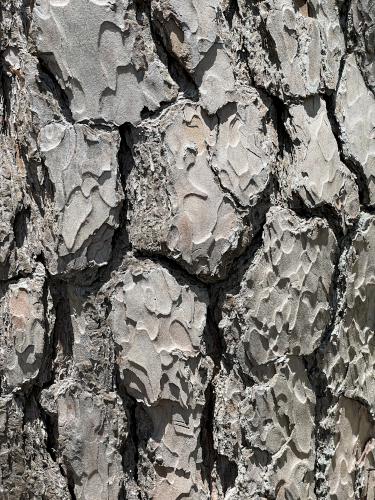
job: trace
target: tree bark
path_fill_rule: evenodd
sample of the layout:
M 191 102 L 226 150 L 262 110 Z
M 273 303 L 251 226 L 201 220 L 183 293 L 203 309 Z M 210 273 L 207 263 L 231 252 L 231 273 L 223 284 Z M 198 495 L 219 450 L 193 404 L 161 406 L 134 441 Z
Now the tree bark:
M 375 2 L 368 0 L 0 0 L 0 499 L 161 500 L 182 499 L 338 499 L 375 499 L 375 215 Z

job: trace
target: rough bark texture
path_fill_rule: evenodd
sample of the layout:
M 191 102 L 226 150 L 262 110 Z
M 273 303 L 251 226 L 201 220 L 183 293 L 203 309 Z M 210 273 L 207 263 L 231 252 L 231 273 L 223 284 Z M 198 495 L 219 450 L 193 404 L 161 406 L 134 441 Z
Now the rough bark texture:
M 0 0 L 0 498 L 6 500 L 256 499 L 260 500 L 375 499 L 375 1 L 367 0 Z

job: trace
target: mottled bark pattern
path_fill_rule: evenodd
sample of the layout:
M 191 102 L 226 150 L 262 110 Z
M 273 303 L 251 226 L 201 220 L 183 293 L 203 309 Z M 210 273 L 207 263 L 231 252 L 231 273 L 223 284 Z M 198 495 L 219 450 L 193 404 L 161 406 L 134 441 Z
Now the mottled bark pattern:
M 0 0 L 0 500 L 210 500 L 375 500 L 375 4 L 374 0 Z

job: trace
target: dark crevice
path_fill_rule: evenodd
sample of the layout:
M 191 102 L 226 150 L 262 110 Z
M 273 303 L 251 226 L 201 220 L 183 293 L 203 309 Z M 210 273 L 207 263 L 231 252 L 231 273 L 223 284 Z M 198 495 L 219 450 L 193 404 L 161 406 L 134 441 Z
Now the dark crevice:
M 124 410 L 126 412 L 128 423 L 128 435 L 126 440 L 120 450 L 122 458 L 122 466 L 124 474 L 124 481 L 119 496 L 119 500 L 127 499 L 126 484 L 132 483 L 138 488 L 139 481 L 138 470 L 140 458 L 139 451 L 141 445 L 138 427 L 137 408 L 138 404 L 136 400 L 128 394 L 121 379 L 119 368 L 117 363 L 115 363 L 114 374 L 117 394 L 119 395 L 122 401 Z M 115 346 L 115 356 L 118 357 L 120 346 Z M 138 491 L 138 498 L 141 499 L 140 491 Z
M 207 320 L 204 338 L 207 354 L 210 356 L 214 363 L 214 376 L 219 372 L 222 364 L 230 369 L 231 369 L 233 365 L 230 359 L 225 358 L 226 349 L 226 343 L 218 326 L 221 319 L 220 315 L 218 313 L 220 310 L 219 303 L 218 285 L 212 285 L 208 287 L 209 298 L 209 302 L 207 310 Z
M 185 98 L 186 98 L 196 103 L 199 99 L 199 89 L 193 78 L 184 67 L 178 58 L 174 56 L 172 52 L 168 52 L 163 41 L 162 35 L 154 28 L 152 28 L 153 39 L 156 46 L 158 55 L 161 60 L 166 66 L 172 79 L 175 81 Z
M 324 354 L 324 340 L 321 346 L 312 354 L 303 358 L 307 374 L 312 388 L 315 394 L 316 400 L 314 419 L 315 457 L 314 468 L 314 475 L 315 481 L 314 490 L 317 500 L 329 498 L 329 487 L 327 477 L 327 470 L 332 457 L 333 441 L 333 434 L 327 422 L 330 412 L 336 401 L 328 386 L 328 381 L 324 371 L 319 365 L 319 357 Z M 327 332 L 327 338 L 332 333 L 329 328 Z
M 46 441 L 46 446 L 47 450 L 53 461 L 57 463 L 58 441 L 58 436 L 57 419 L 49 415 L 44 410 L 39 403 L 39 410 L 41 414 L 45 427 L 47 436 Z M 63 471 L 62 467 L 59 471 Z
M 218 474 L 220 478 L 224 494 L 231 488 L 235 485 L 235 482 L 238 475 L 238 467 L 235 462 L 230 460 L 226 457 L 222 455 L 218 454 L 217 457 L 217 462 L 216 466 Z
M 329 494 L 329 488 L 327 474 L 329 465 L 332 459 L 333 441 L 334 436 L 329 424 L 330 411 L 337 402 L 337 397 L 330 390 L 327 377 L 321 362 L 325 359 L 325 351 L 330 344 L 332 335 L 343 315 L 344 311 L 347 281 L 344 272 L 345 267 L 344 262 L 357 229 L 356 224 L 347 234 L 338 239 L 338 249 L 334 271 L 331 284 L 330 295 L 331 321 L 323 335 L 317 349 L 311 354 L 303 357 L 308 377 L 316 397 L 316 403 L 314 421 L 315 445 L 315 460 L 314 469 L 315 485 L 314 490 L 317 499 L 325 499 Z
M 22 396 L 20 394 L 20 401 L 23 407 L 23 415 L 22 430 L 24 430 L 27 423 L 32 422 L 39 418 L 40 416 L 39 412 L 39 408 L 37 402 L 40 392 L 40 388 L 33 386 L 29 386 L 24 389 Z
M 20 13 L 24 32 L 25 34 L 26 39 L 28 38 L 30 30 L 30 28 L 32 20 L 32 13 L 34 9 L 35 3 L 36 0 L 22 0 L 22 5 L 20 9 Z
M 118 225 L 114 232 L 111 243 L 112 249 L 110 260 L 107 265 L 100 269 L 95 280 L 93 281 L 92 285 L 99 287 L 110 278 L 111 273 L 120 267 L 126 253 L 131 251 L 131 244 L 127 229 L 127 223 L 129 207 L 129 201 L 126 194 L 128 177 L 134 167 L 134 162 L 130 145 L 131 130 L 133 126 L 129 123 L 125 123 L 119 127 L 120 140 L 120 144 L 117 157 L 121 185 L 124 197 L 122 204 L 119 210 Z
M 66 479 L 68 488 L 72 499 L 76 498 L 71 486 L 71 481 L 60 463 L 58 449 L 58 432 L 57 417 L 54 413 L 50 414 L 47 408 L 43 407 L 40 401 L 42 392 L 50 387 L 55 381 L 56 376 L 55 371 L 56 369 L 55 364 L 58 354 L 59 347 L 62 347 L 62 351 L 66 354 L 67 350 L 71 350 L 72 334 L 69 329 L 70 321 L 69 303 L 67 299 L 65 287 L 63 283 L 59 281 L 51 283 L 51 279 L 45 281 L 43 293 L 43 301 L 45 320 L 45 332 L 51 331 L 48 316 L 49 291 L 51 294 L 55 310 L 55 323 L 48 342 L 46 337 L 46 341 L 38 378 L 35 385 L 31 387 L 27 396 L 27 401 L 31 401 L 34 405 L 34 411 L 25 412 L 24 422 L 37 418 L 40 418 L 44 424 L 46 435 L 45 445 L 46 449 L 52 460 L 59 468 L 61 475 Z M 65 347 L 70 344 L 70 348 Z
M 350 28 L 353 25 L 350 19 L 351 13 L 352 0 L 345 0 L 340 3 L 339 9 L 339 19 L 341 30 L 344 35 L 346 50 L 346 54 L 351 53 L 354 46 L 356 46 L 357 42 L 355 34 Z
M 123 396 L 126 400 L 126 407 L 128 411 L 129 425 L 129 435 L 132 443 L 133 453 L 133 460 L 132 469 L 129 469 L 124 462 L 124 457 L 130 447 L 129 442 L 124 446 L 123 459 L 123 464 L 126 468 L 127 473 L 131 472 L 129 476 L 133 478 L 135 483 L 138 484 L 138 475 L 139 453 L 139 445 L 140 445 L 138 436 L 137 421 L 136 411 L 137 403 L 135 399 L 127 395 L 127 397 Z
M 272 104 L 272 108 L 273 113 L 271 114 L 277 134 L 279 148 L 277 157 L 281 161 L 287 154 L 291 154 L 293 150 L 293 143 L 286 128 L 285 123 L 289 115 L 288 107 L 279 97 L 272 95 L 267 92 L 266 93 Z M 265 91 L 259 88 L 260 92 Z
M 68 475 L 68 490 L 71 497 L 71 500 L 77 500 L 77 498 L 75 494 L 74 487 L 74 481 L 71 476 L 72 475 Z
M 212 381 L 210 381 L 205 391 L 205 405 L 202 413 L 201 422 L 201 427 L 200 440 L 202 452 L 202 459 L 203 463 L 202 472 L 202 478 L 208 485 L 210 493 L 212 495 L 212 481 L 213 473 L 217 459 L 217 452 L 214 445 L 214 426 L 215 394 L 215 389 Z
M 290 117 L 288 106 L 293 103 L 297 105 L 301 104 L 302 100 L 298 98 L 294 99 L 290 98 L 285 102 L 279 97 L 271 92 L 267 89 L 257 84 L 251 76 L 250 68 L 248 68 L 251 86 L 257 90 L 264 103 L 269 107 L 269 115 L 277 134 L 278 142 L 278 147 L 277 160 L 281 161 L 285 156 L 291 154 L 293 150 L 293 142 L 287 130 L 285 123 Z M 249 55 L 245 48 L 244 57 Z
M 366 213 L 370 215 L 374 215 L 375 213 L 375 206 L 361 206 L 361 213 Z
M 153 110 L 150 110 L 146 107 L 143 108 L 141 112 L 141 119 L 144 120 L 154 119 L 159 118 L 162 113 L 172 105 L 173 105 L 175 101 L 169 102 L 171 101 L 166 101 L 168 102 L 161 102 L 157 109 L 152 111 Z
M 74 335 L 71 317 L 70 303 L 67 292 L 67 286 L 64 281 L 56 280 L 52 282 L 51 290 L 52 300 L 53 300 L 55 311 L 55 323 L 52 335 L 52 348 L 51 359 L 54 362 L 60 353 L 65 358 L 71 358 L 73 354 Z
M 207 321 L 204 333 L 204 341 L 206 349 L 206 355 L 210 357 L 214 363 L 213 373 L 205 391 L 205 405 L 202 414 L 200 426 L 201 430 L 200 437 L 200 441 L 202 452 L 202 459 L 203 463 L 202 470 L 202 477 L 209 487 L 210 494 L 212 494 L 213 486 L 212 481 L 218 455 L 214 445 L 214 416 L 216 396 L 215 389 L 215 378 L 220 371 L 223 358 L 225 351 L 225 343 L 215 320 L 216 298 L 213 286 L 208 289 L 210 299 L 207 310 Z
M 129 209 L 127 195 L 126 197 L 128 178 L 134 167 L 134 161 L 131 146 L 131 131 L 133 126 L 129 123 L 125 123 L 119 127 L 120 141 L 120 146 L 118 152 L 118 162 L 121 184 L 124 195 L 124 200 L 121 208 L 119 220 L 119 227 L 115 234 L 113 241 L 113 246 L 115 247 L 120 243 L 123 249 L 130 249 L 130 244 L 126 228 L 128 213 Z
M 306 17 L 316 17 L 315 14 L 313 6 L 311 5 L 309 1 L 305 0 L 294 0 L 294 4 L 297 11 L 301 14 Z
M 58 104 L 62 114 L 67 121 L 71 123 L 75 123 L 74 122 L 70 108 L 70 103 L 69 99 L 67 95 L 58 82 L 56 77 L 47 64 L 43 59 L 39 57 L 38 59 L 39 67 L 38 66 L 39 74 L 39 83 L 42 91 L 49 90 Z
M 45 319 L 45 331 L 50 333 L 49 337 L 46 336 L 43 356 L 38 378 L 38 385 L 42 390 L 51 387 L 55 381 L 56 377 L 56 370 L 59 365 L 59 358 L 63 358 L 65 363 L 72 355 L 74 338 L 69 301 L 67 294 L 67 285 L 63 281 L 53 279 L 47 275 L 43 292 L 43 300 Z M 49 319 L 48 315 L 50 298 L 52 298 L 55 320 L 53 326 L 49 324 Z
M 316 204 L 314 206 L 308 207 L 298 191 L 293 191 L 292 198 L 288 200 L 288 207 L 301 218 L 306 219 L 317 217 L 321 218 L 326 221 L 333 232 L 338 242 L 344 237 L 344 230 L 342 226 L 342 222 L 336 210 L 330 205 L 326 203 Z
M 43 157 L 30 157 L 27 144 L 23 143 L 19 145 L 19 151 L 21 160 L 25 166 L 26 172 L 26 182 L 29 189 L 27 191 L 35 202 L 39 210 L 39 214 L 43 217 L 45 216 L 45 206 L 48 201 L 54 199 L 55 195 L 55 187 L 49 176 L 49 171 L 44 162 Z M 41 167 L 43 173 L 42 184 L 40 181 L 38 172 Z
M 5 10 L 0 1 L 0 103 L 1 115 L 0 132 L 5 135 L 9 133 L 9 119 L 11 112 L 11 101 L 10 97 L 12 88 L 11 79 L 7 70 L 7 66 L 4 55 L 4 52 L 6 48 L 6 41 L 9 37 L 9 33 L 4 32 L 2 27 L 4 23 L 4 10 Z M 11 15 L 15 15 L 14 11 Z
M 28 220 L 30 219 L 31 213 L 30 207 L 23 207 L 16 212 L 13 223 L 13 231 L 15 240 L 15 244 L 17 248 L 21 248 L 23 245 L 28 233 Z
M 2 56 L 0 56 L 0 84 L 1 100 L 0 102 L 2 109 L 1 125 L 0 130 L 2 134 L 7 135 L 9 132 L 9 119 L 11 112 L 11 101 L 10 97 L 11 91 L 11 78 L 8 76 Z
M 214 361 L 214 367 L 211 379 L 205 391 L 205 406 L 202 413 L 200 438 L 203 458 L 202 478 L 207 482 L 211 495 L 213 491 L 213 482 L 214 470 L 218 475 L 224 492 L 235 484 L 238 468 L 235 463 L 218 454 L 214 444 L 214 417 L 216 397 L 215 379 L 223 368 L 228 372 L 232 371 L 234 367 L 234 359 L 229 355 L 225 339 L 221 330 L 218 326 L 222 318 L 223 303 L 227 293 L 234 294 L 239 290 L 243 277 L 263 243 L 263 228 L 266 221 L 265 216 L 251 243 L 242 256 L 237 258 L 233 263 L 229 272 L 230 279 L 225 281 L 212 284 L 208 286 L 209 298 L 207 313 L 207 321 L 204 336 L 204 341 L 206 349 L 206 354 Z M 249 386 L 250 382 L 247 375 L 240 370 L 239 374 L 244 384 Z
M 138 469 L 140 458 L 139 452 L 141 445 L 141 439 L 139 435 L 139 425 L 137 413 L 137 409 L 139 405 L 135 398 L 128 394 L 121 376 L 119 365 L 117 360 L 122 349 L 112 337 L 113 347 L 113 357 L 112 386 L 112 390 L 116 392 L 122 401 L 123 409 L 127 417 L 128 431 L 127 437 L 120 447 L 119 452 L 122 458 L 122 467 L 124 475 L 117 500 L 127 500 L 127 486 L 133 489 L 138 487 L 139 482 Z M 103 304 L 105 308 L 105 317 L 108 318 L 112 310 L 112 305 L 108 297 L 106 297 Z M 137 497 L 141 500 L 141 495 L 139 489 Z
M 154 18 L 151 9 L 151 3 L 146 0 L 135 0 L 136 9 L 138 22 L 143 25 L 143 15 L 147 18 L 157 54 L 162 62 L 168 69 L 170 75 L 186 98 L 190 99 L 197 102 L 199 98 L 199 90 L 193 78 L 185 68 L 179 59 L 168 47 L 167 35 L 164 33 L 165 21 L 163 18 L 159 19 L 158 18 L 156 13 Z
M 252 264 L 256 255 L 263 245 L 263 234 L 266 221 L 266 213 L 264 213 L 263 218 L 257 230 L 248 246 L 240 257 L 234 260 L 229 271 L 230 280 L 218 283 L 213 285 L 213 292 L 218 296 L 223 295 L 230 291 L 231 294 L 237 294 L 240 290 L 242 280 L 247 271 Z M 223 303 L 218 302 L 214 311 L 221 311 Z M 215 322 L 218 323 L 222 319 L 215 316 Z
M 108 133 L 118 128 L 111 122 L 109 122 L 102 118 L 83 118 L 78 120 L 77 120 L 73 123 L 78 124 L 87 125 L 96 129 L 94 130 L 100 130 Z
M 256 255 L 263 244 L 263 235 L 267 214 L 272 205 L 271 194 L 275 192 L 277 188 L 274 177 L 271 178 L 270 189 L 267 193 L 267 197 L 262 202 L 258 208 L 257 217 L 253 216 L 254 228 L 254 233 L 251 239 L 240 255 L 233 260 L 227 274 L 231 278 L 224 280 L 212 285 L 215 291 L 215 294 L 224 292 L 230 289 L 232 294 L 239 291 L 243 277 L 248 269 L 251 265 Z M 216 309 L 221 310 L 222 303 L 217 305 Z
M 46 449 L 53 461 L 58 465 L 61 475 L 67 480 L 67 484 L 70 492 L 69 479 L 64 469 L 60 464 L 58 450 L 58 430 L 57 415 L 53 413 L 49 413 L 48 409 L 43 407 L 40 401 L 42 392 L 52 386 L 56 378 L 56 362 L 60 347 L 65 355 L 72 350 L 72 328 L 70 318 L 69 302 L 66 293 L 66 286 L 63 282 L 57 281 L 54 282 L 50 279 L 45 282 L 43 294 L 43 300 L 45 319 L 45 332 L 51 331 L 48 316 L 49 293 L 51 293 L 53 305 L 55 310 L 55 321 L 48 343 L 46 338 L 46 343 L 43 356 L 43 361 L 39 371 L 38 384 L 32 388 L 38 409 L 39 415 L 44 424 L 46 432 Z M 75 498 L 74 492 L 70 494 L 73 500 Z
M 44 282 L 43 287 L 42 301 L 43 309 L 43 320 L 44 331 L 49 333 L 52 329 L 52 325 L 50 324 L 49 311 L 49 296 L 50 288 L 48 279 L 48 275 L 47 275 Z M 48 351 L 52 345 L 56 323 L 53 326 L 51 337 L 51 341 L 49 345 L 46 341 L 46 346 L 44 350 L 43 357 L 43 363 L 40 370 L 40 380 L 42 380 L 42 385 L 51 375 L 51 366 L 48 362 L 49 357 L 48 355 Z M 45 270 L 47 273 L 43 259 L 41 259 Z
M 234 17 L 240 15 L 239 13 L 239 9 L 238 0 L 229 0 L 229 3 L 227 8 L 224 12 L 224 16 L 230 28 L 232 28 L 233 24 Z
M 61 476 L 65 478 L 68 489 L 70 491 L 68 479 L 64 469 L 59 462 L 58 451 L 58 434 L 57 419 L 55 415 L 52 416 L 47 413 L 40 403 L 40 399 L 43 388 L 36 386 L 31 386 L 29 390 L 24 392 L 22 398 L 23 414 L 23 420 L 22 429 L 24 430 L 28 422 L 31 423 L 38 419 L 43 423 L 46 434 L 45 443 L 45 449 L 53 462 L 58 466 Z M 76 498 L 73 491 L 73 495 L 71 492 L 71 498 L 75 500 Z
M 340 126 L 335 113 L 335 93 L 330 95 L 324 95 L 320 96 L 326 101 L 327 115 L 331 125 L 332 131 L 336 140 L 340 158 L 343 164 L 354 174 L 359 193 L 359 198 L 361 205 L 367 206 L 370 198 L 367 180 L 362 166 L 355 158 L 344 153 L 344 145 L 341 136 Z
M 267 53 L 269 57 L 270 63 L 274 65 L 277 71 L 281 69 L 281 62 L 279 58 L 278 52 L 275 41 L 271 35 L 266 23 L 267 23 L 265 16 L 263 16 L 257 3 L 252 3 L 252 14 L 255 18 L 259 20 L 259 30 L 261 34 L 261 41 L 263 49 Z
M 201 427 L 200 439 L 203 463 L 202 470 L 202 478 L 208 485 L 211 496 L 213 492 L 213 484 L 214 470 L 218 473 L 224 493 L 229 487 L 234 485 L 238 471 L 236 465 L 218 454 L 214 442 L 214 429 L 216 396 L 215 379 L 224 366 L 230 371 L 233 367 L 233 363 L 231 359 L 226 357 L 226 342 L 218 326 L 220 318 L 218 312 L 221 311 L 218 303 L 219 299 L 219 295 L 217 292 L 217 285 L 212 285 L 208 287 L 209 297 L 209 302 L 207 312 L 207 321 L 204 333 L 204 341 L 206 349 L 206 355 L 213 360 L 214 366 L 211 378 L 205 391 L 205 405 L 202 413 L 200 429 Z
M 42 389 L 38 389 L 38 394 L 36 400 L 38 407 L 40 417 L 44 424 L 46 432 L 46 442 L 45 440 L 46 449 L 53 462 L 58 466 L 61 476 L 65 479 L 67 488 L 71 498 L 71 500 L 77 500 L 74 490 L 74 483 L 73 474 L 67 469 L 65 469 L 61 463 L 59 453 L 58 434 L 58 426 L 57 415 L 48 413 L 39 402 L 40 396 Z
M 28 272 L 20 271 L 20 272 L 14 275 L 11 276 L 13 277 L 2 279 L 0 279 L 0 284 L 1 286 L 8 285 L 16 283 L 21 279 L 34 276 L 32 271 Z M 3 273 L 6 275 L 7 275 L 7 273 Z
M 107 264 L 95 271 L 93 276 L 88 275 L 88 281 L 93 289 L 99 290 L 102 285 L 110 279 L 111 273 L 117 270 L 121 265 L 126 254 L 131 252 L 132 248 L 127 229 L 127 225 L 129 206 L 129 200 L 126 193 L 128 177 L 134 167 L 134 162 L 131 147 L 131 132 L 133 125 L 127 122 L 118 127 L 120 138 L 120 143 L 117 156 L 121 188 L 123 192 L 123 200 L 119 208 L 118 223 L 117 227 L 114 232 L 112 237 L 111 244 L 112 249 L 110 258 Z
M 178 280 L 182 278 L 187 282 L 200 286 L 208 286 L 209 284 L 200 276 L 190 273 L 182 264 L 182 263 L 167 255 L 161 252 L 149 251 L 144 250 L 134 249 L 133 253 L 134 257 L 140 260 L 144 260 L 146 259 L 151 261 L 158 265 L 161 265 L 165 268 Z

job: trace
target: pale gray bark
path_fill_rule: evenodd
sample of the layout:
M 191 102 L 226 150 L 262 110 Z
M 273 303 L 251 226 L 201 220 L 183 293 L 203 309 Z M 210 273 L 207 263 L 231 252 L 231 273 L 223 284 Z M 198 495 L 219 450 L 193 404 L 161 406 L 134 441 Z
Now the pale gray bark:
M 0 0 L 0 498 L 6 500 L 223 499 L 334 500 L 375 499 L 375 72 L 375 2 L 368 0 Z

